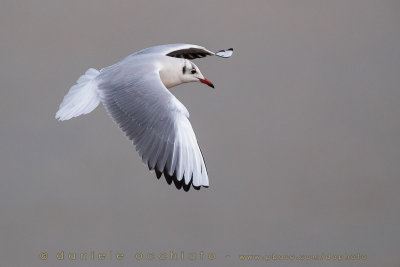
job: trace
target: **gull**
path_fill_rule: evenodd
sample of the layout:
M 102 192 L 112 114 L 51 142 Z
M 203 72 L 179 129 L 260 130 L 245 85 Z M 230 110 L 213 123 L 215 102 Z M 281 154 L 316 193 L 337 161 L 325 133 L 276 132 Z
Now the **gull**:
M 71 87 L 60 105 L 55 117 L 61 121 L 67 120 L 91 112 L 102 102 L 106 110 L 111 117 L 133 143 L 143 162 L 148 166 L 149 170 L 154 170 L 159 180 L 163 173 L 168 184 L 174 183 L 177 189 L 183 188 L 186 192 L 192 187 L 197 190 L 201 187 L 209 187 L 209 181 L 206 166 L 193 129 L 188 119 L 189 113 L 185 106 L 168 90 L 183 83 L 194 82 L 200 82 L 214 88 L 213 84 L 203 76 L 198 67 L 189 60 L 213 55 L 224 58 L 230 57 L 233 53 L 233 49 L 222 50 L 215 53 L 201 46 L 189 44 L 168 44 L 146 48 L 132 54 L 115 64 L 100 70 L 90 68 L 77 80 L 77 84 Z

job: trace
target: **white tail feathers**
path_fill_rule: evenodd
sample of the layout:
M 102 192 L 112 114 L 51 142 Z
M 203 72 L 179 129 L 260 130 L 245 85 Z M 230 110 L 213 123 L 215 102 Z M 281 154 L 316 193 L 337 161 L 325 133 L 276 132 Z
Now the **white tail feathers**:
M 55 117 L 61 121 L 70 119 L 77 116 L 89 113 L 95 109 L 98 105 L 100 101 L 97 86 L 95 79 L 100 73 L 98 70 L 92 68 L 87 70 L 85 74 L 80 77 L 77 81 L 77 84 L 71 87 L 68 93 L 65 95 L 63 100 Z

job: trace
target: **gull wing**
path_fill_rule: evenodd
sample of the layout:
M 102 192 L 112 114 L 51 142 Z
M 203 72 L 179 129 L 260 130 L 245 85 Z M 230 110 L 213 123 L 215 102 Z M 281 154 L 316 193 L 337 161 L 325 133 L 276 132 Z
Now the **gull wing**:
M 197 142 L 195 134 L 188 119 L 189 114 L 184 105 L 167 90 L 160 79 L 159 73 L 153 66 L 139 65 L 130 69 L 128 74 L 117 65 L 113 67 L 106 69 L 99 78 L 99 90 L 101 99 L 106 109 L 113 119 L 133 142 L 144 163 L 148 165 L 150 170 L 155 170 L 158 179 L 163 173 L 169 185 L 173 182 L 178 189 L 182 188 L 186 191 L 190 189 L 191 183 L 196 190 L 202 186 L 207 188 L 209 184 L 207 172 L 203 157 Z
M 221 57 L 225 58 L 230 57 L 233 53 L 233 47 L 226 50 L 221 50 L 215 53 L 201 46 L 189 44 L 169 44 L 165 45 L 156 46 L 144 49 L 132 55 L 145 54 L 155 54 L 162 55 L 179 58 L 192 59 L 215 55 Z

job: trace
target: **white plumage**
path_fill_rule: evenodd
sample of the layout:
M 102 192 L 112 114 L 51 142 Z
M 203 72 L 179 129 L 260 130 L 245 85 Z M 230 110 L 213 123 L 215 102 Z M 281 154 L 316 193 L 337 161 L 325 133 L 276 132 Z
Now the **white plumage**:
M 173 181 L 178 189 L 189 190 L 191 183 L 195 189 L 209 186 L 208 176 L 204 160 L 191 125 L 188 119 L 189 113 L 184 105 L 170 93 L 168 89 L 181 83 L 199 81 L 213 87 L 212 83 L 204 78 L 197 66 L 188 60 L 209 55 L 216 55 L 222 57 L 231 57 L 233 49 L 224 50 L 214 53 L 200 46 L 185 44 L 169 44 L 145 49 L 131 55 L 113 65 L 100 70 L 90 69 L 78 79 L 77 84 L 72 87 L 64 98 L 56 115 L 58 120 L 67 120 L 74 117 L 91 112 L 101 101 L 112 118 L 133 142 L 144 163 L 148 165 L 150 170 L 155 170 L 158 178 L 163 174 L 170 185 Z

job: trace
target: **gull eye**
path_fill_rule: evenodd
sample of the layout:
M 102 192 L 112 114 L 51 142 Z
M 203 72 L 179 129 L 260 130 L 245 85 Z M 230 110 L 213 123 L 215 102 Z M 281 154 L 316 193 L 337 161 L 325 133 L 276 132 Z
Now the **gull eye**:
M 182 73 L 185 74 L 186 72 L 186 66 L 183 66 Z
M 195 74 L 196 72 L 195 68 L 194 70 L 193 68 L 191 71 L 191 74 Z

